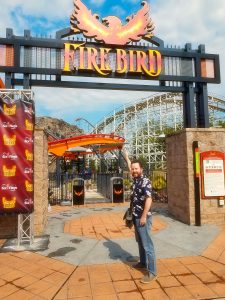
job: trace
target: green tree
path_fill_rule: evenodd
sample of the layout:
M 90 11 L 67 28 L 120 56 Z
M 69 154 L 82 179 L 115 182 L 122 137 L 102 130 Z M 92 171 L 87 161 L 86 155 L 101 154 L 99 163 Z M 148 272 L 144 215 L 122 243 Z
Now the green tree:
M 218 126 L 222 126 L 220 127 L 225 128 L 225 121 L 220 120 L 218 123 Z
M 94 172 L 95 173 L 97 169 L 96 164 L 94 159 L 90 159 L 89 161 L 89 165 L 93 173 Z
M 143 167 L 143 170 L 146 172 L 148 172 L 148 165 L 147 158 L 142 155 L 141 154 L 138 158 L 138 159 L 141 163 Z

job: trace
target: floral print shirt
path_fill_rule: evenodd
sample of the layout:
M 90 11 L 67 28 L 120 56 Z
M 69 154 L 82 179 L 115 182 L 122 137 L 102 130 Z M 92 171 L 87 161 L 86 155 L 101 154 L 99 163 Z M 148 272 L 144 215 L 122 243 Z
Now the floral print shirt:
M 145 199 L 152 196 L 152 186 L 150 181 L 147 177 L 142 175 L 142 176 L 133 179 L 132 191 L 131 196 L 131 201 L 133 201 L 133 213 L 134 217 L 139 218 L 141 218 L 142 213 L 144 209 L 145 203 Z M 151 215 L 151 213 L 149 209 L 148 215 Z

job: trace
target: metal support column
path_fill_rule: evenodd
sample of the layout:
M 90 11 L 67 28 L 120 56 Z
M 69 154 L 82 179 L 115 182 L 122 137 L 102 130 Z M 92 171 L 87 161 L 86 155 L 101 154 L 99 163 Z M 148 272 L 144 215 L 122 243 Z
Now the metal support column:
M 122 152 L 120 148 L 118 158 L 118 171 L 119 169 L 119 168 L 123 168 L 123 161 Z
M 195 128 L 196 126 L 195 117 L 195 113 L 194 106 L 195 108 L 194 101 L 194 92 L 193 83 L 186 83 L 186 82 L 184 83 L 185 91 L 183 94 L 183 114 L 184 124 L 184 128 Z
M 19 214 L 18 217 L 18 233 L 17 242 L 18 248 L 24 242 L 29 242 L 30 245 L 32 245 L 34 241 L 34 233 L 33 218 L 33 214 Z
M 30 83 L 30 78 L 29 74 L 24 74 L 23 83 L 23 88 L 26 89 L 30 89 L 31 88 Z
M 5 83 L 6 89 L 12 89 L 12 74 L 10 73 L 6 73 L 5 76 Z
M 198 88 L 198 92 L 199 91 L 196 95 L 196 102 L 197 120 L 197 126 L 200 128 L 209 128 L 209 116 L 208 101 L 208 97 L 207 84 L 205 83 L 199 83 L 197 84 Z
M 56 160 L 56 179 L 57 187 L 61 186 L 60 185 L 61 179 L 60 175 L 61 177 L 61 158 L 57 157 Z

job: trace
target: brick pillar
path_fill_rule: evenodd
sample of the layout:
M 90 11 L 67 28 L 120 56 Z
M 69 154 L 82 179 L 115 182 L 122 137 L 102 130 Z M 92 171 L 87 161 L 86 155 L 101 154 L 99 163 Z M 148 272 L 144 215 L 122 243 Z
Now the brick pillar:
M 0 239 L 10 238 L 14 238 L 17 237 L 17 215 L 1 215 L 0 218 Z
M 225 152 L 225 129 L 219 128 L 187 128 L 180 132 L 170 135 L 166 138 L 167 160 L 167 178 L 168 202 L 169 212 L 177 219 L 187 224 L 195 225 L 195 210 L 194 187 L 194 182 L 193 151 L 192 149 L 193 141 L 199 141 L 199 152 L 210 151 L 218 151 Z M 201 200 L 201 224 L 225 224 L 225 206 L 220 206 L 217 199 Z
M 48 203 L 48 144 L 47 137 L 43 129 L 35 128 L 34 137 L 34 235 L 38 235 L 42 234 L 45 227 L 47 223 Z

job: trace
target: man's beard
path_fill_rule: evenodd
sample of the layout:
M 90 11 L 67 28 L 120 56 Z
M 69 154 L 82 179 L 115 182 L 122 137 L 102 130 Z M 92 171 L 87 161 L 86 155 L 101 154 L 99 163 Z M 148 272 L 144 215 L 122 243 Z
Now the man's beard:
M 140 177 L 141 176 L 141 172 L 133 172 L 132 175 L 134 177 Z

